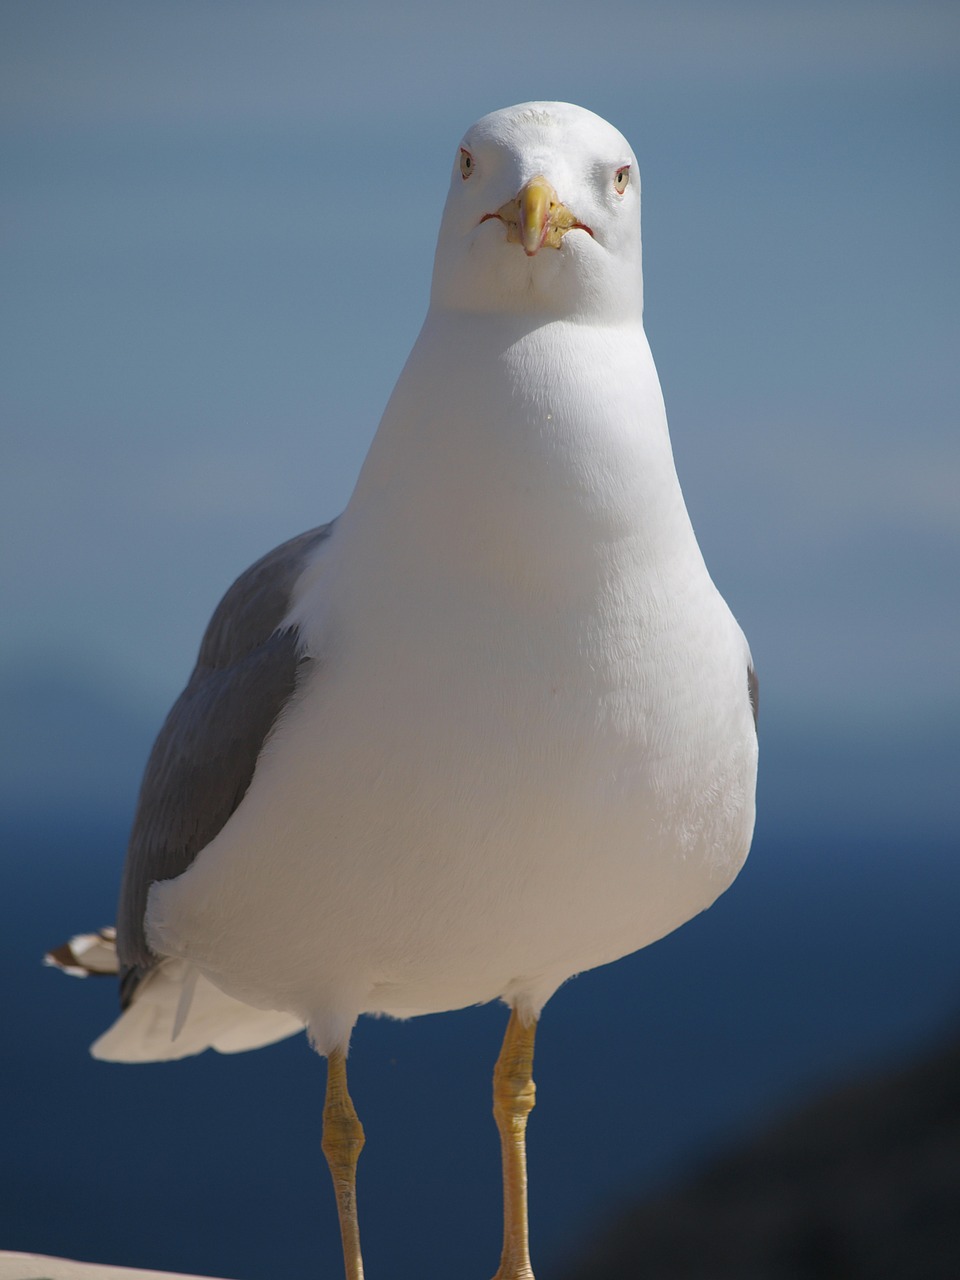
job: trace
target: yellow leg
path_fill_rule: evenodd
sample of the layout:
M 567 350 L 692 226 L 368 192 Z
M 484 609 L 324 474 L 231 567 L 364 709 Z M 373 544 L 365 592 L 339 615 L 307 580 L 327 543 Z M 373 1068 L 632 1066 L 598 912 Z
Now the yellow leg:
M 500 1135 L 503 1167 L 504 1207 L 504 1241 L 500 1264 L 494 1280 L 534 1280 L 530 1259 L 527 1211 L 527 1183 L 525 1137 L 527 1118 L 535 1103 L 535 1088 L 532 1075 L 536 1020 L 525 1026 L 515 1008 L 511 1014 L 494 1073 L 494 1114 Z
M 364 1142 L 364 1133 L 347 1088 L 345 1055 L 340 1051 L 332 1051 L 328 1058 L 328 1075 L 323 1120 L 322 1146 L 334 1183 L 342 1242 L 346 1280 L 363 1280 L 363 1269 L 360 1246 L 356 1193 L 356 1167 Z

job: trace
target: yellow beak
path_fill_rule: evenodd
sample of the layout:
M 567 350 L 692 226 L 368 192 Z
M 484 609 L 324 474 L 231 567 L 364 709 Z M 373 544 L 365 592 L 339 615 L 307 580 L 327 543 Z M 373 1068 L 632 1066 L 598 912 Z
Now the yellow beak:
M 506 224 L 508 242 L 520 243 L 528 256 L 533 256 L 543 247 L 559 248 L 563 235 L 574 226 L 590 231 L 560 201 L 555 189 L 543 175 L 536 175 L 523 186 L 515 198 L 507 202 L 494 215 L 485 215 L 484 220 L 493 216 Z
M 551 211 L 559 206 L 559 200 L 555 190 L 543 175 L 537 175 L 528 181 L 517 195 L 520 242 L 527 256 L 534 256 L 544 244 L 548 231 Z

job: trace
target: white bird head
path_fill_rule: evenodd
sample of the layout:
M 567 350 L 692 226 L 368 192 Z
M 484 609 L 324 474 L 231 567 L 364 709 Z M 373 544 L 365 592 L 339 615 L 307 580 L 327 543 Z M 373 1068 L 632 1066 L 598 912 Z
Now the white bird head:
M 534 102 L 508 108 L 486 115 L 468 130 L 457 150 L 435 258 L 431 305 L 461 311 L 514 313 L 613 322 L 642 316 L 642 285 L 640 222 L 640 182 L 636 158 L 623 136 L 598 115 L 571 104 Z

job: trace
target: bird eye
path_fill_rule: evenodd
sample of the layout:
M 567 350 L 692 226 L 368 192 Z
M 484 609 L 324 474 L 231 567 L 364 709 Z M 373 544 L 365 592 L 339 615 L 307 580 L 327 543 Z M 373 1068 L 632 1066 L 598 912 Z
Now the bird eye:
M 617 170 L 614 179 L 614 187 L 616 192 L 620 195 L 624 193 L 629 182 L 630 172 L 630 166 L 626 165 Z
M 475 162 L 471 153 L 462 147 L 459 154 L 459 166 L 462 178 L 465 180 L 471 176 L 475 166 Z

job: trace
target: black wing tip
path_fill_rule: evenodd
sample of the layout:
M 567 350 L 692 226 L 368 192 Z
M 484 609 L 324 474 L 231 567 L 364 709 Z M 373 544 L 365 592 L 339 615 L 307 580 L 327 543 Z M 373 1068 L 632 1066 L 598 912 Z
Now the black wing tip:
M 749 664 L 747 668 L 747 683 L 748 693 L 754 720 L 755 729 L 758 729 L 759 707 L 759 679 L 753 665 Z
M 71 976 L 78 977 L 116 977 L 118 970 L 116 951 L 116 929 L 112 926 L 106 926 L 95 933 L 76 935 L 66 942 L 46 952 L 43 958 L 44 965 L 57 968 Z

